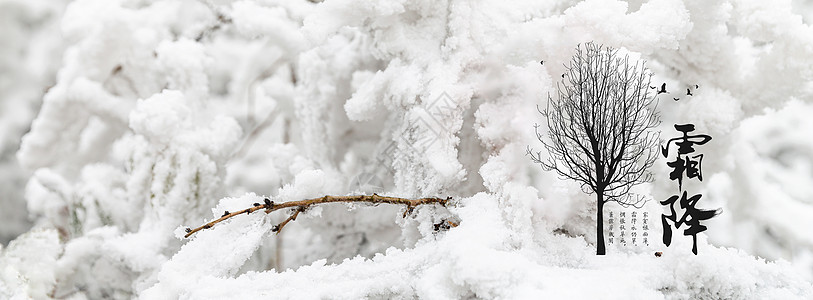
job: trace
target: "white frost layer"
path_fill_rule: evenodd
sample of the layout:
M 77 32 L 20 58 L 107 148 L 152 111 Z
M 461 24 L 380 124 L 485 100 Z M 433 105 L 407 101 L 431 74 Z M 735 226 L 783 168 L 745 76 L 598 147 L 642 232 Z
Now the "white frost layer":
M 502 220 L 494 198 L 488 194 L 482 193 L 461 201 L 462 206 L 451 210 L 461 218 L 460 226 L 421 241 L 415 248 L 403 250 L 391 249 L 370 259 L 359 257 L 348 259 L 337 265 L 326 265 L 323 259 L 296 270 L 253 272 L 235 276 L 234 272 L 259 245 L 268 227 L 259 215 L 236 217 L 231 221 L 199 234 L 162 267 L 158 277 L 160 281 L 141 295 L 143 299 L 168 298 L 200 299 L 266 298 L 271 299 L 355 299 L 368 297 L 442 299 L 457 299 L 470 297 L 516 299 L 539 298 L 666 299 L 720 298 L 725 299 L 804 299 L 813 296 L 813 286 L 797 273 L 788 271 L 787 263 L 768 263 L 753 258 L 739 250 L 701 246 L 700 256 L 693 256 L 690 251 L 672 251 L 659 258 L 649 253 L 632 254 L 614 253 L 602 257 L 593 255 L 595 250 L 580 239 L 556 235 L 542 235 L 533 246 L 514 248 L 509 241 L 510 230 Z M 248 194 L 235 201 L 245 205 L 260 198 Z

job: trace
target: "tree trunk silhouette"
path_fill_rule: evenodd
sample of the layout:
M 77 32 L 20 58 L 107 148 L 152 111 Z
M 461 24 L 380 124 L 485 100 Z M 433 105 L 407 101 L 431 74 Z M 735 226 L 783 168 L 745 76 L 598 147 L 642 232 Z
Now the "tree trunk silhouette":
M 604 201 L 602 193 L 596 193 L 597 203 L 597 221 L 596 219 L 597 225 L 597 246 L 596 255 L 605 255 L 606 251 L 605 248 L 605 244 L 603 230 L 603 209 L 605 201 Z

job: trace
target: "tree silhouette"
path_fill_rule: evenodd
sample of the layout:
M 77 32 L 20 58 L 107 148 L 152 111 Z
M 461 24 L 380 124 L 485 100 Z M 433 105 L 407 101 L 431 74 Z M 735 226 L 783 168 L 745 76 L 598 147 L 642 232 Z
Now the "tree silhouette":
M 629 197 L 629 190 L 634 185 L 651 180 L 652 176 L 647 170 L 655 162 L 660 134 L 652 129 L 661 122 L 655 108 L 657 95 L 649 92 L 651 74 L 643 62 L 630 63 L 628 56 L 620 57 L 616 49 L 588 43 L 583 47 L 579 46 L 569 64 L 558 88 L 558 99 L 554 100 L 550 96 L 547 108 L 539 113 L 547 118 L 548 132 L 546 140 L 540 132 L 539 125 L 535 125 L 537 137 L 550 154 L 544 159 L 541 152 L 534 153 L 528 146 L 528 153 L 534 162 L 541 164 L 544 170 L 554 170 L 562 177 L 580 182 L 583 192 L 596 194 L 597 208 L 597 255 L 605 255 L 603 228 L 603 207 L 606 202 L 614 201 L 622 205 L 639 207 L 645 201 L 640 197 Z

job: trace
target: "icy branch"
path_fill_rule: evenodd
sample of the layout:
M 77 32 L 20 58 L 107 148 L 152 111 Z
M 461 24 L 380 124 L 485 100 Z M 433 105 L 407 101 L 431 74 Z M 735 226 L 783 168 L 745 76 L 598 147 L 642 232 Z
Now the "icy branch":
M 281 203 L 275 203 L 266 197 L 263 204 L 258 203 L 254 203 L 253 207 L 234 212 L 226 212 L 219 218 L 194 229 L 187 228 L 186 238 L 199 231 L 204 229 L 208 229 L 221 222 L 232 217 L 242 214 L 249 214 L 255 211 L 262 209 L 267 213 L 286 208 L 296 208 L 292 215 L 279 224 L 274 226 L 273 231 L 278 233 L 287 223 L 295 220 L 299 213 L 304 211 L 311 206 L 321 204 L 342 202 L 351 203 L 369 203 L 377 205 L 382 203 L 400 205 L 405 205 L 406 209 L 403 215 L 404 218 L 413 211 L 415 207 L 422 205 L 437 204 L 445 206 L 451 198 L 433 198 L 407 199 L 403 198 L 382 196 L 374 194 L 370 196 L 363 195 L 353 196 L 325 196 L 317 198 Z

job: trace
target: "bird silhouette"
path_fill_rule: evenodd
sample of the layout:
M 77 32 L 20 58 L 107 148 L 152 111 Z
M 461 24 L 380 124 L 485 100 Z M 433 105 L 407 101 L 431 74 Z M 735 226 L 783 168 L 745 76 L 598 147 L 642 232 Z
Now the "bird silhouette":
M 565 74 L 562 74 L 561 77 L 564 78 L 565 76 Z
M 544 65 L 544 61 L 540 61 L 540 64 L 543 65 Z
M 693 95 L 690 90 L 691 89 L 687 88 L 687 95 L 689 96 L 693 96 Z
M 696 84 L 695 86 L 697 90 L 699 87 L 700 86 Z
M 665 93 L 669 93 L 666 90 L 666 83 L 663 83 L 661 86 L 660 90 L 656 93 L 658 94 Z
M 673 98 L 674 102 L 675 101 L 681 100 L 678 98 Z
M 648 88 L 653 89 L 657 89 L 657 87 L 651 86 Z

